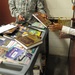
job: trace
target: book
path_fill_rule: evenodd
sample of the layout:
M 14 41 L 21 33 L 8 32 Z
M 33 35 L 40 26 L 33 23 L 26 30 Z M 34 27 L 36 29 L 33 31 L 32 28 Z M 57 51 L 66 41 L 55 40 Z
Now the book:
M 15 32 L 18 28 L 19 27 L 15 27 L 15 28 L 10 29 L 2 33 L 5 34 L 11 34 Z
M 2 38 L 0 38 L 0 46 L 2 46 L 5 42 L 6 41 Z
M 10 41 L 10 39 L 8 39 L 2 36 L 0 36 L 0 46 L 6 46 Z
M 4 25 L 0 26 L 0 33 L 2 33 L 8 30 L 16 27 L 15 25 L 11 24 L 6 24 L 8 25 Z
M 35 18 L 43 25 L 45 25 L 43 26 L 47 28 L 51 23 L 51 21 L 49 19 L 45 18 L 41 15 L 43 13 L 37 12 L 33 14 L 32 14 L 34 18 Z
M 6 47 L 0 46 L 0 56 L 3 56 L 8 50 L 8 48 Z
M 15 41 L 16 41 L 26 49 L 29 49 L 41 44 L 42 44 L 42 40 L 39 38 L 37 36 L 28 34 L 28 35 L 23 36 L 19 36 L 15 37 Z
M 42 29 L 44 28 L 39 28 L 31 25 L 29 26 L 28 27 L 38 30 L 43 32 L 45 29 L 46 28 Z
M 39 22 L 35 22 L 31 24 L 31 26 L 36 27 L 42 29 L 46 28 Z
M 40 37 L 42 33 L 43 32 L 36 29 L 29 27 L 25 27 L 25 29 L 23 33 L 23 35 L 27 33 L 26 32 L 32 35 L 36 35 L 36 36 Z
M 14 39 L 14 37 L 15 37 L 22 34 L 20 31 L 15 31 L 15 32 L 8 34 L 7 33 L 3 34 L 3 37 L 10 39 Z
M 6 46 L 10 43 L 11 39 L 10 39 L 4 37 L 0 38 L 1 39 L 5 42 L 0 46 L 8 47 Z
M 11 58 L 11 59 L 15 60 L 24 53 L 24 50 L 22 50 L 16 47 L 14 47 L 10 49 L 5 55 L 7 58 Z

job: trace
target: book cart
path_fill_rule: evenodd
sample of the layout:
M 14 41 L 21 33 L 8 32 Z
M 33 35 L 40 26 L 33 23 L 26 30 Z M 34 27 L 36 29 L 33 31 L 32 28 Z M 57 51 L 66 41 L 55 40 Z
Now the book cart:
M 24 63 L 24 65 L 22 64 L 10 63 L 11 62 L 7 63 L 9 62 L 4 62 L 0 64 L 0 74 L 7 75 L 33 75 L 33 68 L 39 53 L 40 53 L 41 50 L 39 50 L 44 48 L 41 48 L 41 45 L 38 46 L 34 49 L 36 49 L 29 63 L 25 65 Z M 43 41 L 43 45 L 42 43 L 43 47 L 45 47 L 46 52 L 45 50 L 46 54 L 45 52 L 46 55 L 46 59 L 47 58 L 49 51 L 48 53 L 49 49 L 48 51 L 49 47 L 48 49 L 49 45 L 48 47 L 48 41 L 49 35 L 48 37 L 49 33 L 48 35 L 48 29 L 45 29 L 42 36 Z

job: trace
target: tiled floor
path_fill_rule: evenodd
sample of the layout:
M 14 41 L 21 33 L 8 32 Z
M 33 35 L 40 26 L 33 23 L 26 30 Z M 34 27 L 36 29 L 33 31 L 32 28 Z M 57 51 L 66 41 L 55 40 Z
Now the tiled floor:
M 60 56 L 50 55 L 49 55 L 47 63 L 46 72 L 46 74 L 44 75 L 68 75 L 68 68 L 67 57 Z

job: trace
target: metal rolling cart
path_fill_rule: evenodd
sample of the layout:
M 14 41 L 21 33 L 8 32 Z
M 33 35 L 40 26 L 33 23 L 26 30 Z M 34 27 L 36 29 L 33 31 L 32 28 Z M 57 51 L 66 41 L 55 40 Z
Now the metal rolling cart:
M 27 65 L 17 64 L 12 63 L 4 62 L 0 64 L 0 74 L 7 75 L 33 75 L 33 69 L 34 65 L 39 53 L 40 53 L 41 49 L 40 51 L 41 48 L 40 47 L 42 46 L 38 45 L 40 46 L 36 47 L 36 49 L 30 61 Z M 49 35 L 48 37 L 49 33 L 48 35 L 48 29 L 45 29 L 44 32 L 43 36 L 42 34 L 42 38 L 44 42 L 45 43 L 46 43 L 45 47 L 47 51 L 46 52 L 46 57 L 47 57 L 49 49 L 48 51 L 49 47 L 48 49 L 48 39 Z

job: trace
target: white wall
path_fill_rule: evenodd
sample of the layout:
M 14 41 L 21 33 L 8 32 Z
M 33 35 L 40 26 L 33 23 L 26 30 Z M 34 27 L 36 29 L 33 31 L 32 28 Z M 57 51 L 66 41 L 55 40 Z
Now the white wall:
M 71 18 L 72 16 L 72 11 L 73 13 L 72 9 L 72 5 L 73 6 L 71 2 L 71 0 L 45 0 L 46 7 L 47 11 L 47 13 L 53 17 L 64 17 Z
M 72 18 L 72 13 L 74 12 L 72 11 L 72 3 L 71 3 L 71 0 L 45 0 L 45 6 L 46 6 L 47 13 L 49 15 L 49 17 L 58 17 L 59 18 L 59 17 L 62 17 L 66 19 L 66 18 L 69 18 L 70 19 Z M 68 38 L 67 39 L 61 39 L 59 37 L 60 32 L 59 31 L 58 32 L 53 32 L 51 31 L 49 32 L 49 48 L 51 49 L 49 51 L 50 54 L 54 54 L 54 55 L 62 55 L 62 56 L 68 56 L 69 44 L 70 43 L 70 39 Z M 69 27 L 71 23 L 69 23 Z M 65 17 L 67 17 L 65 18 Z M 65 23 L 66 24 L 66 23 Z

